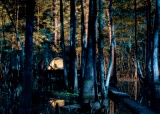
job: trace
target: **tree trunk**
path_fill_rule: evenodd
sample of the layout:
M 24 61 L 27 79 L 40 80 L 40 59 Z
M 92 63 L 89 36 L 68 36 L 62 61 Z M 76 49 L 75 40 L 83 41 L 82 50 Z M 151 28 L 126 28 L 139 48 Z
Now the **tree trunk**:
M 54 42 L 57 46 L 58 33 L 57 29 L 58 27 L 57 28 L 58 24 L 58 14 L 55 14 L 55 19 L 54 17 L 55 25 L 54 23 L 55 27 L 55 31 L 54 38 Z M 59 1 L 55 0 L 56 5 L 55 6 L 55 10 L 59 9 L 57 7 L 57 2 Z
M 72 82 L 71 80 L 71 84 L 73 91 L 73 92 L 78 93 L 78 79 L 77 74 L 76 63 L 77 65 L 76 58 L 76 18 L 75 3 L 76 1 L 75 0 L 71 0 L 70 3 L 70 9 L 71 7 L 70 12 L 71 10 L 70 17 L 70 76 L 71 76 L 70 80 L 74 79 L 73 80 Z
M 63 16 L 63 5 L 62 0 L 60 0 L 60 18 L 61 26 L 60 30 L 61 34 L 61 42 L 62 52 L 64 67 L 64 84 L 66 89 L 68 89 L 68 77 L 67 72 L 68 74 L 67 69 L 66 56 L 65 57 L 66 53 L 65 55 L 65 49 L 64 36 L 64 29 Z
M 159 23 L 160 7 L 160 1 L 158 0 L 156 0 L 156 9 L 155 20 L 154 24 L 153 39 L 154 37 L 153 42 L 153 81 L 154 91 L 152 88 L 152 93 L 153 91 L 152 96 L 151 103 L 151 107 L 156 113 L 160 113 L 160 103 L 159 105 L 160 99 L 160 80 L 159 76 L 158 63 L 158 52 L 159 36 Z
M 103 23 L 103 17 L 102 19 L 103 13 L 103 4 L 102 0 L 99 0 L 99 34 L 98 45 L 99 59 L 99 67 L 98 65 L 99 70 L 98 68 L 100 79 L 100 88 L 102 100 L 103 100 L 107 99 L 105 98 L 106 96 L 105 97 L 106 93 L 104 83 L 104 58 L 103 51 L 104 43 L 103 30 L 103 26 L 104 28 Z
M 93 50 L 94 52 L 93 47 L 94 38 L 96 38 L 94 32 L 95 34 L 95 29 L 92 28 L 95 28 L 96 20 L 96 16 L 94 11 L 96 11 L 96 5 L 97 1 L 95 0 L 90 0 L 89 5 L 89 20 L 88 37 L 87 51 L 86 60 L 85 71 L 84 75 L 82 87 L 82 98 L 81 102 L 84 103 L 88 103 L 90 101 L 94 101 L 95 99 L 95 87 L 94 83 L 95 85 L 94 68 L 94 57 L 92 56 L 95 56 Z M 95 47 L 95 44 L 94 45 Z
M 136 6 L 137 8 L 136 1 L 136 0 L 135 1 L 135 5 L 134 3 L 135 11 L 135 56 L 134 54 L 135 58 L 134 60 L 136 61 L 134 61 L 135 71 L 134 77 L 137 78 L 137 70 L 138 72 L 137 67 L 137 53 L 138 55 L 137 46 L 137 28 L 138 30 L 137 21 L 137 13 Z
M 109 31 L 110 45 L 110 61 L 108 71 L 108 73 L 106 77 L 106 83 L 105 85 L 107 89 L 107 96 L 108 94 L 108 89 L 110 81 L 110 77 L 112 79 L 111 82 L 111 83 L 114 87 L 117 82 L 116 71 L 116 44 L 114 38 L 114 28 L 112 22 L 112 0 L 110 0 L 110 4 L 109 11 L 107 11 L 108 16 L 109 20 Z
M 31 114 L 32 112 L 32 75 L 33 77 L 32 70 L 32 51 L 33 35 L 33 30 L 34 22 L 33 24 L 34 18 L 34 9 L 35 1 L 33 0 L 27 0 L 26 3 L 26 8 L 27 12 L 26 17 L 26 31 L 25 48 L 25 62 L 24 67 L 25 71 L 23 75 L 22 86 L 22 92 L 20 100 L 20 104 L 19 113 L 22 114 Z
M 16 13 L 16 29 L 18 32 L 18 27 L 19 23 L 18 25 L 19 21 L 18 22 L 19 18 L 19 3 L 15 3 L 17 4 Z M 19 51 L 21 47 L 20 48 L 20 44 L 19 40 L 17 41 L 18 47 Z M 17 35 L 16 38 L 18 37 Z M 16 2 L 17 2 L 17 1 L 16 0 Z
M 81 38 L 82 52 L 81 57 L 82 55 L 81 64 L 81 73 L 82 71 L 81 76 L 81 80 L 82 80 L 84 76 L 85 66 L 86 51 L 87 45 L 86 36 L 85 31 L 84 18 L 83 2 L 82 0 L 80 1 L 81 3 L 81 13 L 82 11 L 81 16 Z
M 37 29 L 38 35 L 39 37 L 40 25 L 40 9 L 39 0 L 37 2 Z M 38 37 L 37 36 L 37 38 L 38 38 Z
M 92 45 L 93 49 L 93 63 L 94 75 L 94 79 L 95 93 L 95 102 L 98 101 L 98 91 L 97 76 L 97 64 L 96 66 L 97 62 L 97 59 L 96 48 L 97 50 L 96 46 L 97 32 L 97 18 L 98 20 L 97 13 L 97 7 L 98 3 L 97 0 L 95 2 L 94 10 L 93 11 L 94 15 L 93 13 L 95 19 L 94 24 L 94 32 L 92 33 L 93 35 L 93 41 Z
M 160 7 L 160 1 L 158 0 L 156 0 L 156 8 L 155 21 L 153 37 L 154 37 L 153 46 L 153 76 L 154 82 L 160 82 L 159 76 L 158 65 L 158 50 L 159 38 L 158 33 L 159 35 L 159 21 Z
M 88 24 L 89 18 L 88 20 L 89 14 L 89 8 L 87 6 L 86 11 L 85 17 L 86 15 L 85 22 L 86 23 L 85 26 L 86 24 L 85 28 L 86 38 L 87 40 L 85 41 L 88 41 Z M 89 0 L 86 0 L 86 4 L 89 4 Z

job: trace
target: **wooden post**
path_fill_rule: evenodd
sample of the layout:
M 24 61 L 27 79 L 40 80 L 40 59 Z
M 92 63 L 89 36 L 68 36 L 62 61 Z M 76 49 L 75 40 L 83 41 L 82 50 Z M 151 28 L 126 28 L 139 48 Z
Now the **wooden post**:
M 138 91 L 137 87 L 137 83 L 138 85 L 137 81 L 139 80 L 134 80 L 134 97 L 136 101 L 137 99 L 137 91 L 138 93 L 137 89 Z
M 111 99 L 110 101 L 110 105 L 109 103 L 110 107 L 110 109 L 109 113 L 112 114 L 114 114 L 114 103 Z

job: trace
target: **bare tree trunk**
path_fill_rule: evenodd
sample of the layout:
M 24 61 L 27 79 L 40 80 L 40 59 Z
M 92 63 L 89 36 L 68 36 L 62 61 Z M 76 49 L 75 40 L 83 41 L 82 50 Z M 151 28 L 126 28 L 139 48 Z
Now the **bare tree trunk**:
M 158 0 L 156 0 L 156 11 L 155 20 L 154 31 L 153 35 L 154 39 L 153 46 L 153 76 L 154 82 L 160 82 L 159 74 L 158 67 L 158 50 L 159 38 L 158 33 L 159 35 L 159 21 L 160 7 L 160 1 Z
M 103 51 L 104 43 L 103 30 L 103 26 L 104 28 L 103 23 L 103 17 L 102 19 L 103 13 L 103 4 L 102 0 L 99 0 L 99 34 L 98 45 L 99 59 L 99 64 L 98 68 L 100 79 L 100 88 L 102 100 L 104 103 L 104 101 L 106 98 L 106 92 L 104 84 L 104 69 L 105 71 L 104 64 L 104 58 Z
M 33 0 L 27 0 L 26 5 L 26 12 L 27 10 L 26 19 L 26 31 L 25 48 L 25 62 L 24 66 L 25 70 L 23 77 L 22 84 L 22 94 L 20 99 L 19 114 L 31 114 L 32 112 L 32 79 L 33 75 L 32 70 L 32 54 L 33 48 L 32 50 L 33 38 L 33 30 L 34 22 L 33 24 L 34 20 L 34 11 L 35 1 Z
M 85 31 L 85 27 L 84 23 L 85 25 L 84 20 L 84 12 L 83 5 L 83 1 L 82 0 L 80 1 L 81 3 L 81 13 L 82 11 L 81 16 L 81 38 L 82 52 L 81 57 L 82 55 L 81 64 L 81 73 L 82 71 L 81 76 L 81 82 L 84 76 L 85 64 L 86 52 L 87 44 Z
M 92 42 L 93 50 L 93 63 L 94 75 L 94 79 L 95 93 L 95 101 L 98 101 L 99 100 L 98 95 L 98 91 L 97 76 L 97 55 L 96 51 L 97 47 L 96 45 L 97 35 L 97 29 L 98 31 L 97 26 L 97 19 L 98 21 L 97 12 L 97 7 L 98 3 L 97 0 L 95 0 L 95 4 L 94 8 L 95 6 L 93 13 L 95 14 L 93 14 L 95 19 L 96 19 L 94 23 L 94 32 L 92 33 L 93 35 L 93 44 Z
M 160 7 L 160 1 L 158 0 L 156 0 L 156 9 L 155 20 L 154 24 L 153 39 L 154 37 L 153 42 L 153 87 L 155 88 L 152 88 L 152 92 L 151 107 L 156 113 L 160 113 L 160 103 L 159 105 L 160 99 L 160 80 L 158 66 L 158 52 L 159 36 L 159 23 Z
M 40 11 L 39 0 L 37 0 L 37 14 L 38 12 L 37 17 L 37 30 L 39 36 L 40 24 L 40 17 L 39 19 Z M 38 38 L 38 37 L 37 36 L 37 38 Z
M 72 77 L 71 80 L 73 79 L 73 84 L 71 84 L 72 86 L 73 91 L 76 93 L 78 93 L 78 80 L 77 73 L 76 64 L 77 66 L 76 57 L 76 14 L 75 7 L 76 1 L 72 0 L 70 2 L 70 9 L 71 7 L 70 12 L 71 10 L 70 16 L 70 20 L 71 18 L 70 23 L 70 76 Z
M 86 25 L 85 23 L 86 26 L 85 27 L 86 39 L 89 39 L 88 38 L 88 24 L 89 18 L 88 20 L 89 14 L 89 7 L 87 7 L 86 10 L 86 15 L 85 13 L 86 16 L 85 21 Z M 89 0 L 86 0 L 86 4 L 89 4 Z M 89 40 L 85 40 L 87 41 Z
M 116 44 L 114 38 L 114 27 L 112 23 L 112 0 L 110 0 L 110 4 L 109 11 L 107 9 L 107 12 L 109 20 L 109 31 L 110 45 L 110 61 L 108 71 L 108 73 L 106 77 L 106 83 L 105 85 L 107 89 L 107 96 L 108 94 L 108 89 L 111 76 L 112 78 L 113 83 L 112 81 L 113 86 L 117 81 L 116 74 L 116 51 L 115 53 L 116 49 Z
M 63 17 L 63 5 L 62 0 L 60 0 L 60 18 L 61 26 L 60 30 L 61 36 L 61 42 L 62 52 L 64 67 L 64 84 L 66 89 L 68 89 L 68 76 L 67 73 L 68 75 L 67 68 L 66 58 L 65 54 L 66 56 L 65 51 L 66 53 L 65 49 L 64 36 L 64 30 Z
M 17 4 L 16 13 L 16 29 L 18 32 L 18 28 L 19 24 L 18 25 L 19 21 L 18 22 L 19 18 L 19 3 L 15 3 Z M 20 43 L 18 39 L 17 43 L 18 45 L 18 49 L 22 48 L 20 47 Z M 18 37 L 17 35 L 16 38 Z M 16 2 L 17 2 L 17 1 L 16 0 Z
M 138 72 L 137 67 L 137 53 L 138 55 L 137 46 L 137 28 L 138 30 L 137 21 L 137 13 L 136 6 L 137 8 L 136 1 L 136 0 L 135 1 L 135 5 L 134 3 L 135 11 L 135 60 L 134 58 L 135 62 L 134 60 L 135 72 L 134 77 L 137 78 L 137 70 Z
M 58 24 L 58 14 L 55 14 L 55 19 L 54 17 L 55 21 L 54 19 L 55 23 L 54 22 L 55 27 L 55 31 L 54 38 L 54 43 L 57 44 L 58 34 L 58 29 L 57 31 L 58 26 L 57 28 Z M 57 2 L 59 1 L 55 0 L 56 5 L 55 6 L 55 10 L 57 10 Z
M 94 11 L 95 11 L 97 1 L 95 0 L 90 0 L 89 5 L 89 24 L 88 33 L 88 37 L 87 41 L 88 39 L 87 50 L 86 61 L 84 77 L 82 83 L 83 83 L 82 86 L 82 98 L 81 102 L 84 103 L 88 103 L 90 101 L 94 101 L 95 99 L 95 85 L 94 68 L 94 57 L 92 56 L 96 56 L 93 51 L 93 46 L 94 46 L 96 45 L 92 43 L 95 41 L 93 41 L 96 37 L 94 33 L 95 31 L 96 30 L 92 28 L 95 28 L 96 20 L 96 16 Z

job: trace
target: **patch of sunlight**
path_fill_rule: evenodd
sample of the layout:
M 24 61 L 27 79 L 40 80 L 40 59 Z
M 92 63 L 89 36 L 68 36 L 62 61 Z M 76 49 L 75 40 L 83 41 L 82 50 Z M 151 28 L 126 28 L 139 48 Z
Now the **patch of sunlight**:
M 57 103 L 59 107 L 61 107 L 65 105 L 65 100 L 50 100 L 49 102 L 54 109 L 56 106 Z

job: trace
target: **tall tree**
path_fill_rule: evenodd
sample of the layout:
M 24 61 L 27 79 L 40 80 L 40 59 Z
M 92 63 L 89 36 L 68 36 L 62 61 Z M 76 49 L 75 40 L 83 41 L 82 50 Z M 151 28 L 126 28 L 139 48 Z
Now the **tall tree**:
M 54 22 L 55 28 L 54 41 L 55 44 L 57 44 L 58 34 L 57 27 L 58 29 L 58 10 L 55 14 L 55 19 L 54 17 L 55 24 Z M 57 4 L 58 0 L 53 1 L 56 3 L 55 6 L 55 10 L 59 9 L 57 8 Z
M 88 24 L 89 18 L 88 20 L 89 14 L 89 7 L 87 6 L 86 10 L 85 19 L 85 24 L 86 26 L 85 27 L 86 39 L 88 39 Z M 87 5 L 89 4 L 89 0 L 85 0 L 85 2 Z
M 154 24 L 153 37 L 153 54 L 152 56 L 153 64 L 152 68 L 153 66 L 153 79 L 152 77 L 153 81 L 152 80 L 153 84 L 152 82 L 153 85 L 151 86 L 155 88 L 152 88 L 151 93 L 152 91 L 151 98 L 152 96 L 151 103 L 151 109 L 153 109 L 156 113 L 160 113 L 160 103 L 159 105 L 160 99 L 160 92 L 159 94 L 160 88 L 160 80 L 158 66 L 159 68 L 158 63 L 158 53 L 159 37 L 159 24 L 160 8 L 160 1 L 158 0 L 156 0 L 156 7 L 155 20 Z
M 104 58 L 103 51 L 104 43 L 103 28 L 103 17 L 102 19 L 103 13 L 103 1 L 101 0 L 99 0 L 99 32 L 98 47 L 99 57 L 98 62 L 99 60 L 99 67 L 98 65 L 99 70 L 98 68 L 100 79 L 100 89 L 102 97 L 102 100 L 106 99 L 105 98 L 106 93 L 104 83 Z
M 20 1 L 16 0 L 16 6 L 17 4 L 16 11 L 16 23 L 15 27 L 16 25 L 16 29 L 18 32 L 19 20 L 18 22 L 19 18 L 19 2 Z M 18 47 L 20 50 L 20 42 L 18 40 Z M 18 37 L 17 35 L 16 38 Z
M 97 0 L 95 0 L 95 3 L 93 4 L 95 4 L 93 12 L 93 18 L 95 18 L 94 25 L 94 32 L 92 33 L 93 35 L 93 40 L 92 44 L 93 52 L 93 62 L 94 76 L 94 80 L 95 94 L 95 101 L 98 101 L 98 91 L 97 76 L 97 64 L 96 66 L 97 62 L 97 56 L 96 51 L 97 47 L 96 47 L 97 33 L 97 19 L 98 21 L 97 12 L 97 8 L 98 4 Z
M 70 3 L 70 75 L 71 79 L 69 80 L 73 80 L 71 82 L 72 88 L 75 93 L 78 93 L 78 80 L 77 73 L 76 64 L 77 66 L 76 57 L 76 15 L 75 6 L 76 2 L 75 0 L 71 0 Z
M 61 26 L 60 30 L 61 34 L 61 42 L 62 52 L 64 67 L 64 83 L 66 88 L 68 89 L 68 80 L 67 69 L 66 56 L 65 57 L 66 53 L 65 55 L 65 49 L 64 36 L 64 30 L 63 17 L 63 5 L 62 0 L 60 0 L 60 20 Z
M 152 62 L 151 64 L 152 60 L 151 62 L 152 52 L 152 45 L 153 41 L 150 39 L 152 39 L 151 36 L 152 32 L 151 29 L 152 31 L 151 24 L 151 1 L 149 0 L 147 0 L 147 38 L 146 51 L 147 51 L 146 54 L 147 54 L 146 57 L 146 79 L 149 85 L 150 80 L 151 82 L 152 76 L 152 68 L 151 66 Z
M 108 16 L 109 20 L 109 32 L 110 46 L 110 61 L 108 71 L 106 78 L 106 82 L 105 85 L 108 90 L 109 85 L 110 79 L 111 78 L 112 80 L 114 85 L 117 81 L 116 74 L 116 43 L 114 37 L 114 28 L 112 20 L 113 21 L 112 17 L 113 19 L 112 4 L 112 0 L 110 0 L 109 11 L 107 11 Z M 108 91 L 107 89 L 107 93 Z
M 85 68 L 85 64 L 86 52 L 87 44 L 85 30 L 84 17 L 83 1 L 81 0 L 80 0 L 81 4 L 81 40 L 82 52 L 81 56 L 82 54 L 81 67 L 81 73 L 82 71 L 81 76 L 83 80 Z
M 34 15 L 34 11 L 35 1 L 33 0 L 27 0 L 26 3 L 26 30 L 25 47 L 25 62 L 24 67 L 25 71 L 23 75 L 22 86 L 22 92 L 20 100 L 20 106 L 19 113 L 22 114 L 31 114 L 32 112 L 32 76 L 33 78 L 32 69 L 32 49 L 33 37 Z
M 134 60 L 135 64 L 135 75 L 134 75 L 137 79 L 137 56 L 138 52 L 137 45 L 137 28 L 138 30 L 137 21 L 137 10 L 136 6 L 137 8 L 137 4 L 136 0 L 134 1 L 135 3 L 134 2 L 135 12 L 135 55 L 133 56 L 135 56 Z
M 159 17 L 160 13 L 160 1 L 158 0 L 156 0 L 156 12 L 155 17 L 154 28 L 153 35 L 154 39 L 153 44 L 153 76 L 154 82 L 159 82 L 160 80 L 158 68 L 158 52 L 159 38 L 159 34 L 158 36 L 159 32 L 159 19 L 160 15 Z
M 95 44 L 93 44 L 94 41 L 96 37 L 95 36 L 96 16 L 94 11 L 96 11 L 96 8 L 95 10 L 97 3 L 96 5 L 97 1 L 98 0 L 90 0 L 89 3 L 89 24 L 88 31 L 87 52 L 86 59 L 85 70 L 82 87 L 82 101 L 83 103 L 87 103 L 90 101 L 88 100 L 93 101 L 95 100 L 95 88 L 94 84 L 95 80 L 94 82 L 95 77 L 94 72 L 94 56 L 96 56 L 94 52 L 93 52 Z

